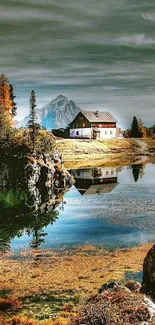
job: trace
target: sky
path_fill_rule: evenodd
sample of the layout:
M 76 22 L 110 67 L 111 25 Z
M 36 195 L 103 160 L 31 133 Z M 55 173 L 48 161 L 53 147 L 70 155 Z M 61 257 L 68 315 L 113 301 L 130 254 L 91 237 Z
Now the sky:
M 155 124 L 155 0 L 48 0 L 0 0 L 0 72 L 5 74 L 14 87 L 18 108 L 18 121 L 29 113 L 29 102 L 30 92 L 33 88 L 36 92 L 38 108 L 42 106 L 61 94 L 74 101 L 81 109 L 110 111 L 118 121 L 119 125 L 124 128 L 130 126 L 133 116 L 141 117 L 146 126 Z

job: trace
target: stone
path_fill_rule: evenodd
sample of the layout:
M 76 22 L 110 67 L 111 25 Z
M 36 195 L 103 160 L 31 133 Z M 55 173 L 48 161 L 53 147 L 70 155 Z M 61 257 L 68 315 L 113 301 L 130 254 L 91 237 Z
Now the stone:
M 127 288 L 132 292 L 139 293 L 141 288 L 141 284 L 139 282 L 132 280 L 131 280 L 126 283 L 125 284 L 126 289 Z
M 99 290 L 98 292 L 101 294 L 102 292 L 110 289 L 114 289 L 119 287 L 118 283 L 113 281 L 109 281 L 111 282 L 108 282 L 102 285 L 102 286 Z
M 140 292 L 145 294 L 149 296 L 155 301 L 155 246 L 154 244 L 147 254 L 144 260 L 143 267 L 143 275 L 142 286 Z

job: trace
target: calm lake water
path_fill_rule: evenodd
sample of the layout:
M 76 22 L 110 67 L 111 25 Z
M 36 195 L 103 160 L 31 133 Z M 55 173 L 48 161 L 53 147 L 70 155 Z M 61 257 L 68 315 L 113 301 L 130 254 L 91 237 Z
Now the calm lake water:
M 42 231 L 39 237 L 43 236 L 43 240 L 38 241 L 40 248 L 71 247 L 75 245 L 91 244 L 112 247 L 125 247 L 154 241 L 155 235 L 155 164 L 148 164 L 146 165 L 136 165 L 128 167 L 118 168 L 101 168 L 70 170 L 71 174 L 74 175 L 76 183 L 64 196 L 61 203 L 56 209 L 59 213 L 58 218 L 54 223 L 42 228 Z M 33 232 L 24 231 L 11 240 L 11 249 L 16 251 L 30 248 L 30 245 L 38 235 L 37 228 L 33 227 Z

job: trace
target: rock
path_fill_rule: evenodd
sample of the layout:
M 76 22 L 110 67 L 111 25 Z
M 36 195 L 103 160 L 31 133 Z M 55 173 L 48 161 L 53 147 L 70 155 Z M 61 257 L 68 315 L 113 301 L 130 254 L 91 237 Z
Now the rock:
M 103 291 L 111 289 L 118 288 L 119 286 L 119 284 L 117 282 L 111 281 L 109 282 L 108 282 L 102 285 L 103 286 L 99 289 L 98 293 L 99 292 L 100 295 Z
M 29 186 L 33 186 L 36 185 L 37 181 L 38 182 L 40 175 L 40 171 L 41 169 L 39 165 L 35 163 L 29 163 L 25 168 L 26 175 L 28 180 L 28 184 Z
M 131 280 L 126 283 L 125 284 L 126 289 L 127 288 L 132 292 L 139 293 L 141 288 L 141 284 L 139 282 L 132 280 Z
M 144 293 L 149 296 L 154 300 L 155 300 L 155 246 L 154 244 L 147 254 L 144 260 L 143 267 L 143 275 L 142 286 L 140 292 L 143 293 Z
M 106 325 L 111 324 L 116 325 L 120 324 L 145 325 L 151 325 L 155 324 L 155 304 L 149 299 L 142 295 L 138 293 L 132 292 L 126 287 L 122 284 L 119 285 L 117 282 L 111 282 L 104 284 L 100 290 L 102 290 L 101 294 L 94 295 L 88 300 L 86 305 L 80 308 L 79 312 L 79 316 L 80 324 L 90 324 L 90 319 L 92 324 L 104 324 Z

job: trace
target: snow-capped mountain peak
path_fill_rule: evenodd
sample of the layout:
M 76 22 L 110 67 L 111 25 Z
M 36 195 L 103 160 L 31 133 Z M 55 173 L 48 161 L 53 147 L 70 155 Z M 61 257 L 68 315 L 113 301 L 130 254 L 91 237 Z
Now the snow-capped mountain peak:
M 37 113 L 38 117 L 38 123 L 42 126 L 49 130 L 53 129 L 66 128 L 68 125 L 76 116 L 79 113 L 80 109 L 72 100 L 68 101 L 68 100 L 65 96 L 61 95 L 59 95 L 54 99 L 46 105 L 43 106 L 43 108 L 39 109 Z M 18 128 L 22 127 L 26 127 L 27 123 L 29 119 L 28 115 L 25 119 L 18 123 L 17 126 Z

